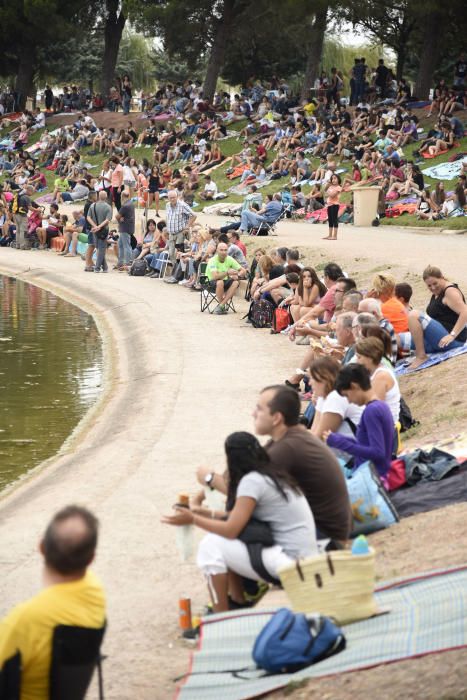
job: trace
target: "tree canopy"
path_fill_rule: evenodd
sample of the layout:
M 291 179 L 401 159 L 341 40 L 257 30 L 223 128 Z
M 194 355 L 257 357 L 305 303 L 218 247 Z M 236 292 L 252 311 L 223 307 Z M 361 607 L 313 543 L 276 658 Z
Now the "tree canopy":
M 407 77 L 415 81 L 417 96 L 425 97 L 434 78 L 450 77 L 456 57 L 463 46 L 467 25 L 464 1 L 455 0 L 442 6 L 437 0 L 362 0 L 358 3 L 344 0 L 95 0 L 74 0 L 71 4 L 58 0 L 0 0 L 0 75 L 15 76 L 15 87 L 24 102 L 36 78 L 60 81 L 75 81 L 97 85 L 106 96 L 116 73 L 130 73 L 135 85 L 149 90 L 153 79 L 182 80 L 189 77 L 202 79 L 205 96 L 212 99 L 219 77 L 232 85 L 244 84 L 249 78 L 267 79 L 275 74 L 287 79 L 301 79 L 304 95 L 324 64 L 327 68 L 330 46 L 338 46 L 339 40 L 330 36 L 330 27 L 352 26 L 368 40 L 364 50 L 368 56 L 371 42 L 380 56 L 385 46 L 394 52 L 397 77 Z M 333 50 L 337 68 L 344 69 L 343 55 Z

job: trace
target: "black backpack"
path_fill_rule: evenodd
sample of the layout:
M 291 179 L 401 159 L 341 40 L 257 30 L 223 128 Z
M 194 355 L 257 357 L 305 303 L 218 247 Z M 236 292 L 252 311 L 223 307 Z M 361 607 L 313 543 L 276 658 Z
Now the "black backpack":
M 274 314 L 274 305 L 267 300 L 261 299 L 251 303 L 248 315 L 248 319 L 255 328 L 271 328 Z
M 130 276 L 143 276 L 147 274 L 148 268 L 146 261 L 143 257 L 142 259 L 138 259 L 133 262 L 129 271 Z

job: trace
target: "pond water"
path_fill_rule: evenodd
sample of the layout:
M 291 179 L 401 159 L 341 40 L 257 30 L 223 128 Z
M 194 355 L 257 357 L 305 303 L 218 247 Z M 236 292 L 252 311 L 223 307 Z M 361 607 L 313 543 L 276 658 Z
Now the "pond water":
M 88 409 L 96 400 L 102 389 L 103 356 L 101 339 L 93 318 L 79 308 L 48 292 L 28 283 L 0 275 L 0 490 L 19 476 L 56 452 Z

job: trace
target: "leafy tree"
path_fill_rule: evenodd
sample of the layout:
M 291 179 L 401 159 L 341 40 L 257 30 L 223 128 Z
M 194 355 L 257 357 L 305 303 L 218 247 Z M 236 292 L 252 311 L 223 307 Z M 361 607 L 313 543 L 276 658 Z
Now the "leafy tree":
M 2 48 L 0 59 L 0 72 L 4 74 L 16 74 L 15 88 L 17 93 L 19 106 L 24 107 L 27 98 L 32 92 L 35 73 L 39 66 L 38 60 L 40 48 L 50 43 L 59 41 L 72 31 L 74 22 L 84 21 L 86 17 L 86 0 L 76 0 L 72 3 L 66 3 L 59 0 L 0 0 L 0 40 Z

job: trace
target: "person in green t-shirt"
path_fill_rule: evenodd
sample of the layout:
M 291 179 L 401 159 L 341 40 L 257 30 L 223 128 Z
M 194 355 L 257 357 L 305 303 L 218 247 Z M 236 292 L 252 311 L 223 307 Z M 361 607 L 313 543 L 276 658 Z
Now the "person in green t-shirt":
M 231 257 L 227 255 L 228 249 L 227 244 L 220 242 L 217 247 L 216 254 L 208 261 L 206 273 L 211 291 L 215 291 L 219 304 L 214 310 L 213 314 L 224 314 L 228 312 L 226 306 L 228 302 L 234 295 L 239 285 L 239 279 L 245 277 L 246 271 Z

